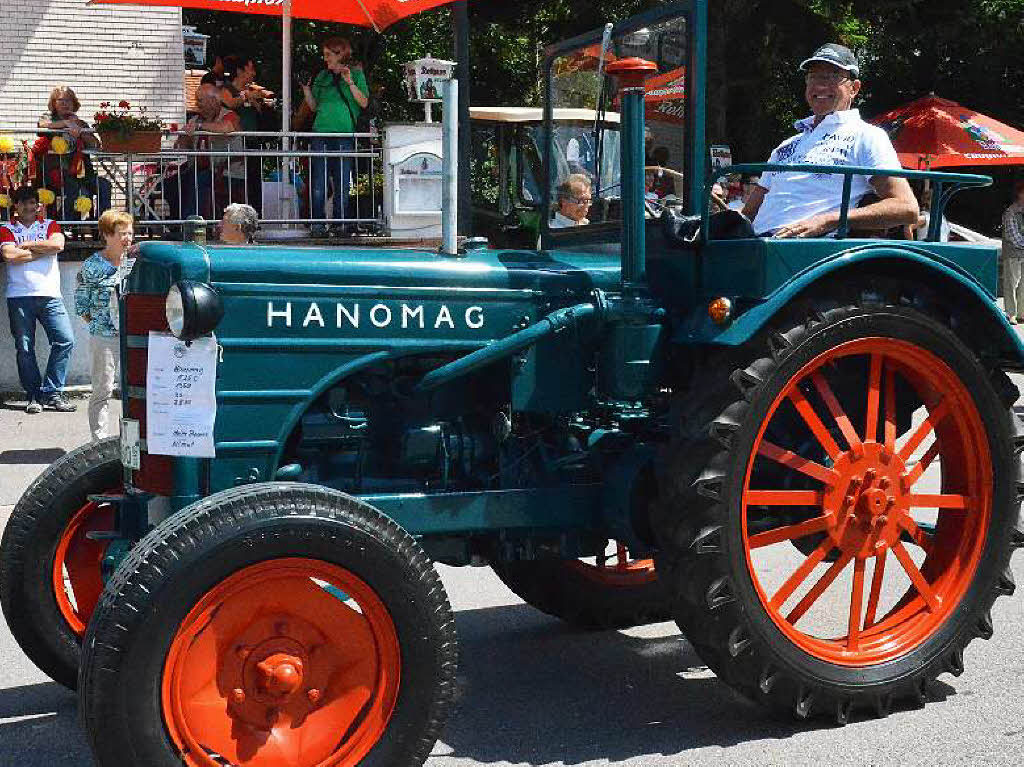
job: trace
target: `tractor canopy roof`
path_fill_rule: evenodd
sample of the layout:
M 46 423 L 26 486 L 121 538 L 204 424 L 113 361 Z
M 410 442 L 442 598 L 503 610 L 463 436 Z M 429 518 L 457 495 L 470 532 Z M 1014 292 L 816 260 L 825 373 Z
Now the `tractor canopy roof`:
M 471 107 L 470 116 L 472 120 L 506 123 L 542 123 L 544 118 L 542 107 L 495 106 L 486 107 Z M 580 108 L 554 108 L 552 118 L 556 122 L 581 122 L 593 124 L 597 116 L 597 112 L 592 109 Z M 605 111 L 602 116 L 602 122 L 619 124 L 620 118 L 619 112 Z

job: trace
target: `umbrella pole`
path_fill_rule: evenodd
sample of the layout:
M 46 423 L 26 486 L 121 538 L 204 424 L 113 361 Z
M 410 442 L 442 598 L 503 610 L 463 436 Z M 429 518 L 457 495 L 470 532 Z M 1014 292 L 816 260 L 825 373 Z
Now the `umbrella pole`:
M 292 0 L 284 0 L 282 11 L 282 131 L 284 135 L 282 143 L 282 149 L 288 152 L 290 143 L 286 134 L 290 131 L 291 105 L 291 77 L 292 23 L 291 8 Z

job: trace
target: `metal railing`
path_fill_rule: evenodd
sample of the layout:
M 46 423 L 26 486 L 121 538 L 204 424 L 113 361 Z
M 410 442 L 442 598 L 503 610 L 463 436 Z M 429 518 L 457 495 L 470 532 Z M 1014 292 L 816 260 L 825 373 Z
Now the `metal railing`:
M 137 233 L 179 237 L 188 217 L 199 215 L 214 225 L 227 205 L 243 202 L 255 208 L 260 218 L 260 237 L 314 237 L 383 234 L 383 171 L 378 133 L 233 132 L 229 133 L 162 131 L 158 151 L 110 151 L 100 148 L 76 152 L 76 141 L 64 131 L 0 130 L 0 193 L 23 182 L 50 190 L 54 199 L 47 204 L 47 215 L 66 229 L 95 229 L 99 214 L 111 206 L 131 211 Z M 39 141 L 40 135 L 51 138 L 49 150 Z M 62 135 L 67 151 L 60 144 L 51 139 Z

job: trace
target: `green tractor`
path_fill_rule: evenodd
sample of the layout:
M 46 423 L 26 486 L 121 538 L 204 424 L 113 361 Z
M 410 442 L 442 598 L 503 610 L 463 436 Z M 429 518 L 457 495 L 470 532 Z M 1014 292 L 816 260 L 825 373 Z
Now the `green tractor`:
M 728 685 L 772 709 L 844 723 L 864 710 L 885 714 L 896 701 L 925 702 L 929 684 L 942 673 L 962 673 L 966 645 L 992 635 L 991 604 L 1014 589 L 1008 561 L 1016 544 L 1024 426 L 1010 408 L 1018 395 L 1006 372 L 1024 370 L 1024 347 L 995 304 L 997 254 L 990 247 L 937 241 L 942 211 L 954 191 L 987 183 L 986 177 L 906 172 L 934 184 L 933 232 L 925 243 L 849 237 L 845 219 L 828 239 L 759 239 L 730 214 L 712 214 L 704 129 L 706 0 L 687 0 L 552 47 L 547 53 L 542 161 L 527 184 L 541 247 L 471 247 L 461 252 L 144 243 L 124 287 L 120 307 L 124 420 L 120 439 L 82 447 L 51 465 L 18 502 L 0 548 L 0 601 L 13 634 L 30 658 L 55 679 L 78 690 L 82 718 L 98 765 L 407 765 L 423 763 L 440 734 L 455 694 L 457 646 L 452 610 L 433 564 L 489 564 L 526 602 L 579 626 L 620 627 L 673 617 L 703 661 Z M 644 76 L 686 72 L 682 214 L 651 210 L 644 193 Z M 592 181 L 589 220 L 580 226 L 557 227 L 554 200 L 585 170 Z M 556 109 L 592 109 L 588 151 L 573 156 L 557 140 Z M 884 172 L 865 167 L 779 166 L 740 167 L 873 176 Z M 621 140 L 605 140 L 614 106 Z

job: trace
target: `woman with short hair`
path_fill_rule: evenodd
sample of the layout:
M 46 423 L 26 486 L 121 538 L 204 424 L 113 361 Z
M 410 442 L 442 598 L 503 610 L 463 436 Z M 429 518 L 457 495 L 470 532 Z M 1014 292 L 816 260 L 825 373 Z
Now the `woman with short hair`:
M 96 194 L 97 200 L 96 216 L 111 208 L 111 186 L 109 180 L 97 177 L 89 156 L 83 150 L 100 148 L 100 141 L 90 130 L 90 124 L 76 115 L 81 105 L 76 93 L 71 87 L 62 84 L 52 88 L 48 101 L 48 111 L 39 118 L 37 125 L 40 129 L 59 130 L 70 148 L 66 155 L 45 154 L 40 158 L 39 169 L 42 184 L 63 196 L 61 219 L 68 220 L 77 218 L 74 206 L 75 200 L 84 193 L 91 197 Z
M 107 210 L 99 218 L 99 231 L 106 244 L 104 249 L 95 253 L 84 262 L 78 276 L 78 283 L 75 293 L 75 312 L 88 324 L 90 339 L 92 392 L 88 405 L 88 414 L 92 441 L 98 441 L 110 436 L 109 419 L 109 401 L 113 394 L 119 357 L 118 287 L 132 266 L 126 254 L 133 240 L 133 217 L 124 211 Z

